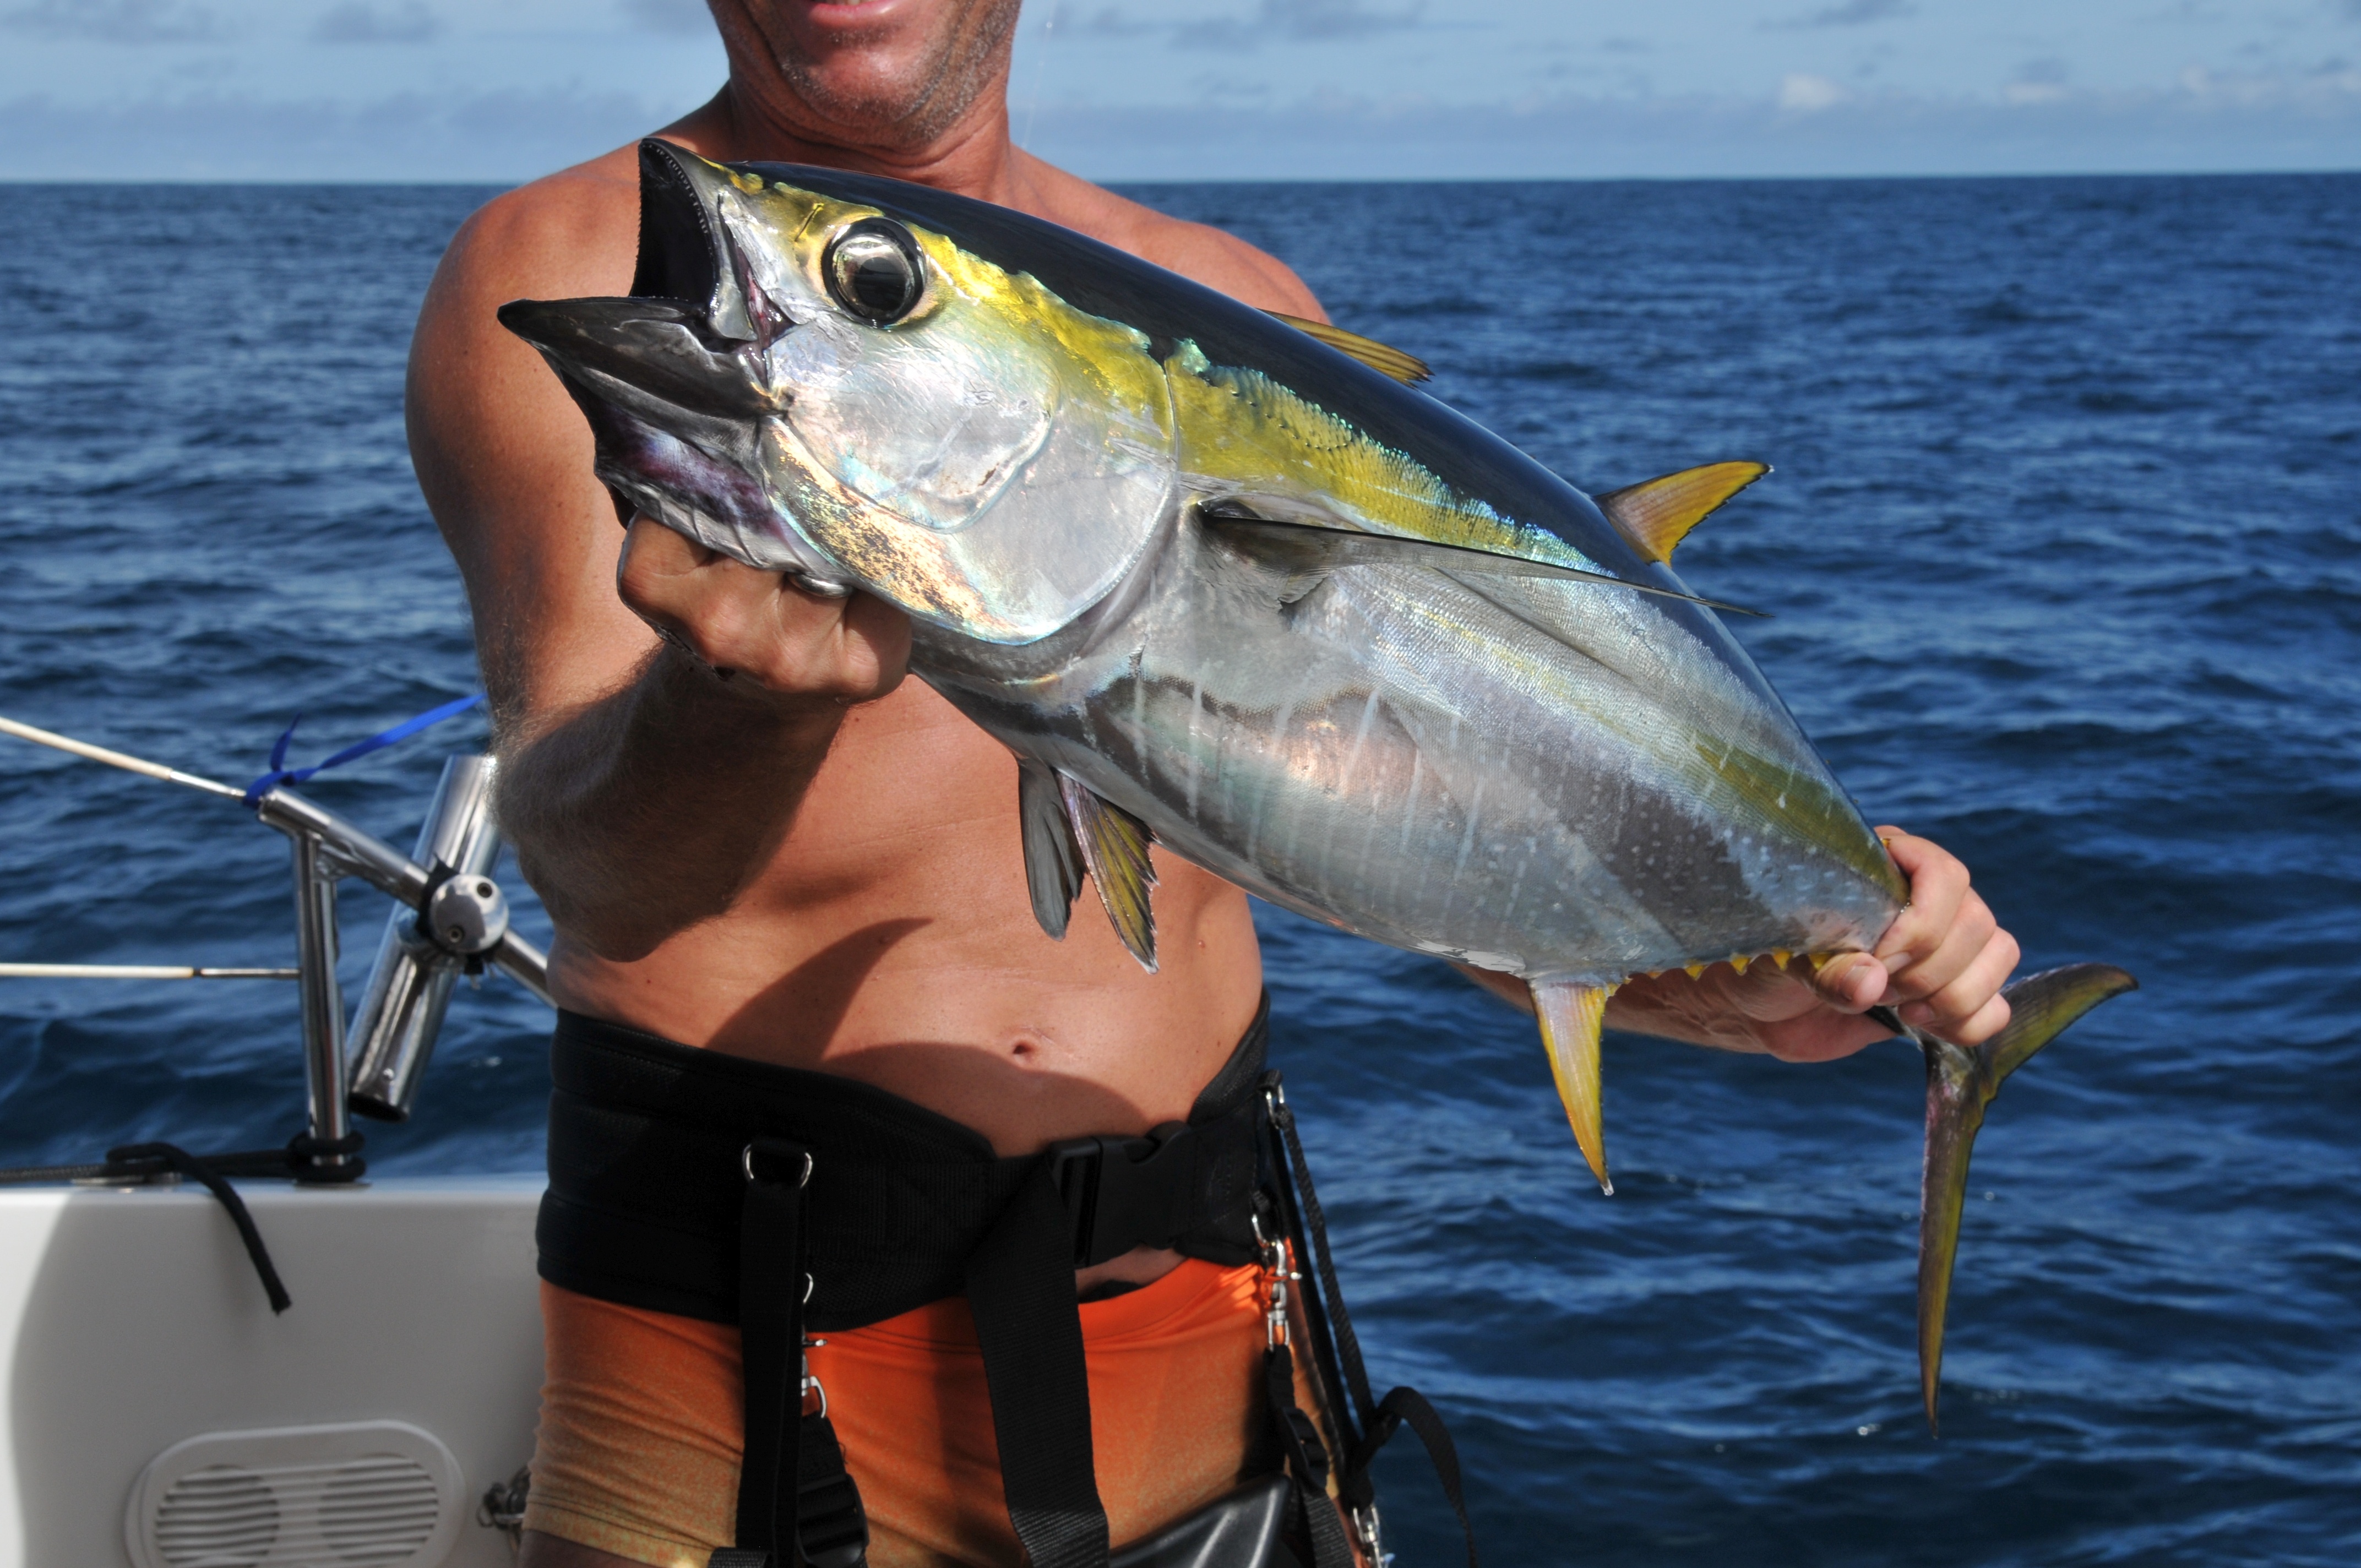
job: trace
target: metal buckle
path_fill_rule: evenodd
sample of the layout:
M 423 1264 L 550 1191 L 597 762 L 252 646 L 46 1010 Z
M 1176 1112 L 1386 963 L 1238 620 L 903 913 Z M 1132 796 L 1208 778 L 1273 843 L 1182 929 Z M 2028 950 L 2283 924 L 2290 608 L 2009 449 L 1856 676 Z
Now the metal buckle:
M 741 1168 L 746 1180 L 750 1185 L 760 1180 L 753 1168 L 754 1144 L 750 1142 L 741 1148 Z M 799 1190 L 807 1185 L 815 1168 L 813 1157 L 807 1150 L 803 1152 L 803 1168 L 796 1183 Z
M 1382 1549 L 1381 1520 L 1374 1502 L 1350 1510 L 1349 1515 L 1353 1530 L 1369 1568 L 1389 1568 L 1395 1557 Z

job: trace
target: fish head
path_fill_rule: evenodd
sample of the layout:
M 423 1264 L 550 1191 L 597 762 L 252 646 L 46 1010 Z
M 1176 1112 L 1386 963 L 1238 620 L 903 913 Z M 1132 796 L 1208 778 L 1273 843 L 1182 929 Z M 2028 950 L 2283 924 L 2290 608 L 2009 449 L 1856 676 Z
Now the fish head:
M 544 355 L 593 426 L 598 475 L 619 501 L 723 554 L 822 593 L 865 590 L 938 627 L 992 644 L 1031 643 L 1073 622 L 1137 567 L 1175 501 L 1175 457 L 1169 389 L 1143 334 L 1070 308 L 1028 275 L 1002 269 L 888 207 L 897 182 L 779 165 L 721 165 L 654 139 L 642 144 L 641 252 L 630 297 L 508 303 L 499 319 Z

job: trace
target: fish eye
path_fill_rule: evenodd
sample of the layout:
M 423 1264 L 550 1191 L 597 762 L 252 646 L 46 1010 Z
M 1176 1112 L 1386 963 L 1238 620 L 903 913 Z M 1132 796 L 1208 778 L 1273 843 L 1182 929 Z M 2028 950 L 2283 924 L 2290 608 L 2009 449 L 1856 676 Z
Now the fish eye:
M 822 259 L 822 271 L 830 294 L 846 311 L 873 324 L 888 325 L 904 318 L 917 306 L 923 292 L 924 272 L 917 242 L 902 225 L 884 217 L 870 217 L 848 225 L 831 240 Z

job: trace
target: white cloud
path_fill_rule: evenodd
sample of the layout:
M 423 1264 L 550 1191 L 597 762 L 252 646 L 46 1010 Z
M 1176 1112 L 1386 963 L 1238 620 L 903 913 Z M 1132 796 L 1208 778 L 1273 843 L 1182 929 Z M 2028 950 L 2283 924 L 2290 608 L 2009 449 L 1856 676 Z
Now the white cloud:
M 2003 88 L 2002 94 L 2005 102 L 2019 105 L 2059 102 L 2067 97 L 2069 70 L 2065 61 L 2055 57 L 2044 57 L 2022 62 L 2014 79 Z
M 1824 111 L 1843 103 L 1848 95 L 1843 87 L 1825 75 L 1797 72 L 1785 75 L 1781 81 L 1776 100 L 1780 109 L 1807 114 Z
M 1916 14 L 1916 6 L 1908 0 L 1842 0 L 1842 2 L 1803 16 L 1789 17 L 1765 24 L 1769 27 L 1807 28 L 1854 27 L 1906 17 Z
M 39 95 L 0 102 L 0 179 L 349 181 L 368 180 L 508 184 L 598 156 L 669 121 L 679 108 L 617 92 L 407 93 L 358 104 L 321 101 L 257 103 L 223 97 L 155 99 L 98 106 L 64 105 Z
M 1215 115 L 1190 104 L 1146 108 L 1044 102 L 1029 145 L 1041 155 L 1092 179 L 1504 179 L 1879 175 L 2354 168 L 2361 155 L 2361 69 L 2281 78 L 2203 76 L 2195 87 L 2125 93 L 2082 88 L 2040 103 L 1890 93 L 1849 95 L 1806 114 L 1765 96 L 1536 97 L 1518 106 L 1334 93 L 1302 104 L 1234 102 Z M 150 97 L 79 107 L 36 96 L 0 101 L 0 178 L 167 180 L 420 181 L 511 183 L 604 152 L 661 125 L 688 104 L 629 93 L 413 91 L 358 103 L 246 103 L 224 97 Z
M 442 29 L 439 18 L 420 0 L 387 0 L 382 4 L 372 4 L 370 0 L 342 0 L 321 14 L 308 34 L 314 41 L 343 44 L 423 43 L 438 37 Z
M 715 26 L 705 0 L 620 0 L 620 9 L 626 19 L 635 26 L 651 31 L 677 35 L 711 33 Z
M 229 32 L 212 10 L 193 0 L 31 0 L 0 12 L 0 27 L 40 38 L 131 45 L 211 42 L 225 38 Z
M 1364 38 L 1420 27 L 1424 14 L 1424 0 L 1402 0 L 1400 5 L 1379 6 L 1367 0 L 1258 0 L 1251 11 L 1175 21 L 1162 5 L 1147 16 L 1109 5 L 1074 17 L 1063 31 L 1111 38 L 1159 35 L 1177 47 L 1235 52 L 1249 50 L 1269 42 L 1330 42 Z M 655 0 L 631 0 L 635 4 L 659 3 Z

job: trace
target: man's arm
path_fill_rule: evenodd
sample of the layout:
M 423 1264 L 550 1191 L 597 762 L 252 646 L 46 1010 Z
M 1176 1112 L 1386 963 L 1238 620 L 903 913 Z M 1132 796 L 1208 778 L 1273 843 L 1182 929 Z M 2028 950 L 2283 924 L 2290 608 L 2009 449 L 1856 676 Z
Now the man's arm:
M 785 832 L 850 703 L 883 695 L 901 680 L 907 649 L 906 620 L 871 598 L 819 601 L 646 521 L 633 527 L 627 551 L 610 499 L 593 477 L 587 424 L 534 352 L 499 326 L 492 313 L 507 300 L 623 293 L 629 287 L 636 233 L 635 165 L 611 158 L 501 197 L 468 221 L 438 268 L 413 340 L 406 401 L 411 444 L 421 486 L 467 580 L 502 760 L 500 817 L 529 878 L 566 932 L 607 958 L 637 958 L 682 927 L 723 911 Z
M 1728 1049 L 1771 1054 L 1788 1060 L 1813 1061 L 1846 1057 L 1891 1033 L 1861 1015 L 1872 1006 L 1894 1007 L 1904 1021 L 1960 1044 L 1976 1045 L 1998 1033 L 2009 1019 L 2009 1005 L 1998 992 L 2019 960 L 2019 948 L 1971 886 L 1965 865 L 1933 843 L 1886 826 L 1877 830 L 1911 883 L 1911 902 L 1870 953 L 1839 955 L 1816 973 L 1799 957 L 1786 971 L 1767 961 L 1752 965 L 1745 974 L 1718 964 L 1695 980 L 1680 970 L 1631 981 L 1608 1003 L 1607 1026 Z M 1485 989 L 1527 1012 L 1532 1005 L 1524 982 L 1513 976 L 1455 966 Z

